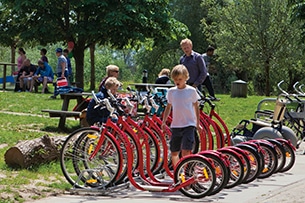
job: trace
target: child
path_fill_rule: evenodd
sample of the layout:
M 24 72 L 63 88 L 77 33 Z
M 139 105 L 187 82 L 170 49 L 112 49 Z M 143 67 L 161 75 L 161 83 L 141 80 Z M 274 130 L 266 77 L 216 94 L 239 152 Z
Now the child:
M 100 124 L 106 122 L 108 117 L 109 117 L 110 113 L 106 107 L 102 106 L 95 108 L 94 108 L 96 105 L 96 103 L 94 99 L 91 99 L 91 100 L 88 105 L 86 115 L 86 119 L 89 125 L 94 125 L 94 124 L 99 122 Z M 101 87 L 101 91 L 96 94 L 97 98 L 101 99 L 108 98 L 109 96 L 107 91 L 110 90 L 113 95 L 116 93 L 121 83 L 114 77 L 109 77 L 105 82 L 104 86 Z
M 170 84 L 171 82 L 169 78 L 170 73 L 170 69 L 169 69 L 163 68 L 165 69 L 162 69 L 158 75 L 158 77 L 155 82 L 157 84 Z
M 171 77 L 174 82 L 175 86 L 169 89 L 167 95 L 167 105 L 164 113 L 162 125 L 162 129 L 165 130 L 166 121 L 172 109 L 172 117 L 171 128 L 172 134 L 170 142 L 170 147 L 172 162 L 174 167 L 178 163 L 179 159 L 179 154 L 181 150 L 183 156 L 191 154 L 192 147 L 193 147 L 195 131 L 196 129 L 201 130 L 199 120 L 199 112 L 198 99 L 200 98 L 195 88 L 186 84 L 186 82 L 189 78 L 189 73 L 185 66 L 181 64 L 174 67 L 171 74 Z

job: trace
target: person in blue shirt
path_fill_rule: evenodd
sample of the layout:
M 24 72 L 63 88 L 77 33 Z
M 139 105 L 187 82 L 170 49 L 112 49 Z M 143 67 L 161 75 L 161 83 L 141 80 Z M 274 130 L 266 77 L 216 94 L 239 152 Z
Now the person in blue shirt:
M 182 51 L 183 49 L 184 54 L 180 59 L 180 64 L 183 64 L 187 69 L 189 73 L 189 79 L 187 80 L 187 84 L 199 89 L 201 92 L 201 85 L 207 76 L 207 71 L 205 63 L 203 58 L 202 55 L 194 51 L 193 50 L 193 45 L 191 40 L 187 38 L 182 40 L 181 40 L 180 44 Z
M 88 105 L 86 115 L 86 119 L 89 125 L 93 125 L 99 123 L 101 124 L 106 122 L 110 114 L 110 113 L 106 107 L 107 106 L 99 106 L 95 108 L 96 104 L 95 100 L 91 99 Z M 101 87 L 100 92 L 96 93 L 96 97 L 100 99 L 109 98 L 108 92 L 107 92 L 109 89 L 114 96 L 121 84 L 115 77 L 109 77 L 105 82 L 105 84 Z
M 71 60 L 69 57 L 69 51 L 68 49 L 64 49 L 63 51 L 63 55 L 64 55 L 67 61 L 68 73 L 68 78 L 69 84 L 70 86 L 73 81 L 73 73 L 72 69 Z
M 41 94 L 48 92 L 47 83 L 52 83 L 54 78 L 54 74 L 52 69 L 50 65 L 48 63 L 41 60 L 39 60 L 38 63 L 38 68 L 34 74 L 33 78 L 31 81 L 30 93 L 31 92 L 32 92 L 34 85 L 35 82 L 44 84 L 43 85 Z
M 68 69 L 67 60 L 65 56 L 64 57 L 62 48 L 58 48 L 54 51 L 56 51 L 57 61 L 56 71 L 57 81 L 60 80 L 69 78 L 68 77 Z M 55 82 L 54 89 L 54 94 L 51 96 L 49 97 L 52 99 L 56 99 L 56 96 L 58 92 L 57 84 Z

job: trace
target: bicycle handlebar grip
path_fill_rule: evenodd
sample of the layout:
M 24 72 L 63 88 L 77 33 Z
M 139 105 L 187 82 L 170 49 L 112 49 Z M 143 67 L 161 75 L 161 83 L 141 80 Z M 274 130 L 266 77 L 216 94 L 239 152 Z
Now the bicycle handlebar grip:
M 159 108 L 159 105 L 157 105 L 153 98 L 150 98 L 150 102 L 151 102 L 153 108 L 155 108 L 155 112 L 157 112 Z

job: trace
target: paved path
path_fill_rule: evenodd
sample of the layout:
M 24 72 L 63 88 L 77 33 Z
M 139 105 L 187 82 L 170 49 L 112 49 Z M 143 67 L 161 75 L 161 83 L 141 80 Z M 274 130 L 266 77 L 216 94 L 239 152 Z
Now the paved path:
M 31 203 L 80 203 L 84 202 L 89 203 L 96 203 L 100 202 L 107 203 L 116 203 L 120 202 L 129 203 L 153 203 L 184 202 L 201 202 L 224 203 L 271 203 L 305 203 L 305 155 L 302 154 L 305 143 L 303 143 L 298 151 L 297 149 L 296 163 L 292 169 L 285 173 L 274 174 L 270 177 L 265 179 L 259 179 L 254 181 L 249 184 L 245 184 L 229 189 L 224 189 L 218 194 L 200 199 L 191 199 L 182 195 L 178 192 L 172 193 L 167 193 L 149 192 L 132 189 L 122 189 L 118 192 L 116 192 L 107 196 L 102 196 L 95 194 L 70 195 L 70 194 L 58 196 L 59 197 L 50 197 L 35 201 L 31 201 Z

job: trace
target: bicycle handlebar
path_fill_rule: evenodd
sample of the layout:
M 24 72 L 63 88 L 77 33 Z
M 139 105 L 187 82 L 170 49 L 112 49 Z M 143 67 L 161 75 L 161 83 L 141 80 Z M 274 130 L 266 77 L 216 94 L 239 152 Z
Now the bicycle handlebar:
M 100 99 L 96 97 L 96 95 L 94 91 L 92 91 L 92 94 L 93 98 L 97 104 L 94 108 L 97 108 L 98 106 L 105 105 L 107 109 L 110 113 L 110 117 L 112 117 L 114 114 L 115 109 L 112 107 L 108 99 L 109 98 L 103 98 L 105 99 L 101 100 Z
M 293 86 L 294 90 L 299 94 L 301 95 L 294 94 L 290 94 L 282 89 L 280 86 L 284 81 L 283 79 L 282 81 L 280 81 L 277 85 L 279 89 L 279 90 L 283 93 L 279 95 L 278 98 L 281 96 L 283 96 L 291 102 L 293 102 L 293 99 L 289 97 L 291 97 L 291 96 L 295 98 L 298 102 L 302 102 L 303 104 L 303 101 L 298 97 L 301 96 L 305 96 L 305 94 L 303 94 L 299 91 L 297 90 L 296 86 L 298 83 L 297 81 Z
M 305 84 L 301 84 L 299 87 L 299 89 L 304 95 L 305 93 L 302 89 L 302 88 L 304 85 Z
M 153 108 L 155 108 L 155 112 L 157 112 L 159 108 L 159 104 L 158 106 L 153 98 L 151 98 L 149 99 L 151 103 Z
M 287 91 L 286 93 L 286 91 L 282 89 L 280 85 L 285 81 L 283 80 L 281 80 L 277 85 L 278 88 L 283 94 L 288 96 L 289 95 Z
M 294 90 L 301 96 L 305 96 L 304 92 L 299 91 L 296 87 L 297 84 L 299 84 L 299 82 L 296 82 L 293 86 Z

